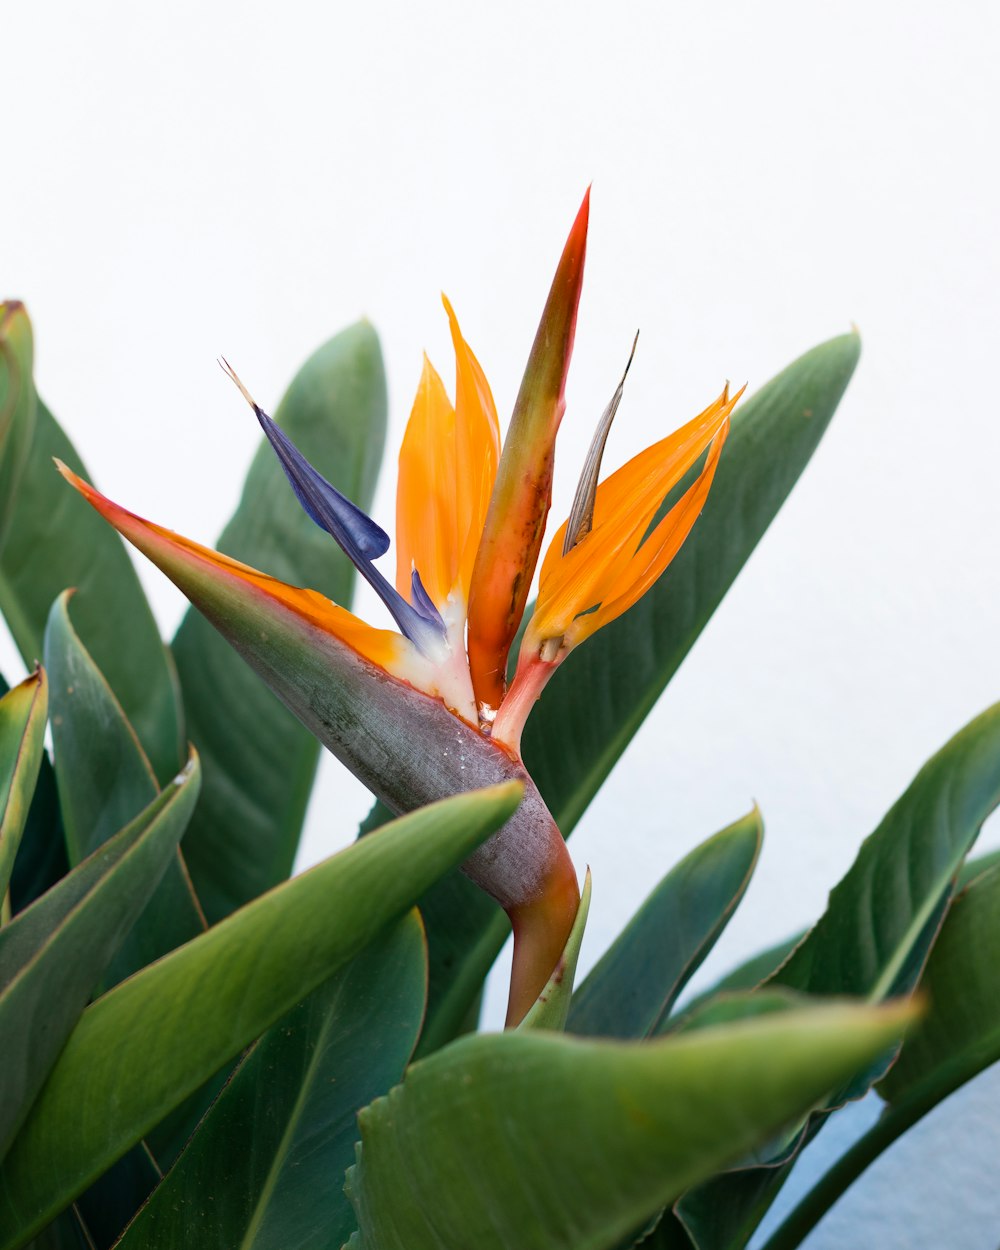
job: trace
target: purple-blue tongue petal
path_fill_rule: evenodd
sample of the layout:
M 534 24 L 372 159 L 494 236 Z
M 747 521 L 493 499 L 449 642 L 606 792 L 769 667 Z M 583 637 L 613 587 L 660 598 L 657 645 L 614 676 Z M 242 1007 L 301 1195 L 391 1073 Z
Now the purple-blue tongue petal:
M 404 635 L 422 649 L 426 643 L 433 644 L 445 634 L 444 623 L 414 571 L 414 606 L 410 605 L 372 564 L 372 560 L 386 553 L 390 545 L 389 535 L 360 509 L 344 496 L 314 468 L 273 420 L 251 400 L 254 411 L 267 439 L 277 455 L 295 494 L 308 516 L 335 539 L 358 570 L 378 593 Z
M 435 623 L 442 620 L 441 616 L 424 587 L 417 568 L 413 568 L 411 576 L 411 600 L 414 607 L 421 616 L 430 622 Z
M 295 494 L 306 513 L 315 523 L 335 538 L 357 564 L 355 557 L 372 560 L 386 553 L 390 546 L 390 536 L 365 513 L 342 494 L 313 467 L 276 423 L 255 404 L 254 411 L 261 426 L 283 468 Z

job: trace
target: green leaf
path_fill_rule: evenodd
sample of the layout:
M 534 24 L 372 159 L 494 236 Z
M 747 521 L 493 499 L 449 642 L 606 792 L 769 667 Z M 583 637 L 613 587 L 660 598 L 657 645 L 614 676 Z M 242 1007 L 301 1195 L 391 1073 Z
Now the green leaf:
M 426 951 L 421 923 L 415 910 L 382 935 L 271 1029 L 246 1055 L 183 1154 L 119 1242 L 120 1250 L 218 1250 L 338 1250 L 355 1228 L 354 1216 L 342 1188 L 344 1173 L 353 1161 L 357 1111 L 400 1081 L 418 1035 L 426 998 Z
M 75 1206 L 61 1215 L 44 1229 L 30 1244 L 29 1250 L 95 1250 L 95 1244 Z
M 1000 1057 L 1000 967 L 995 956 L 1000 948 L 1000 868 L 995 867 L 980 876 L 953 902 L 920 983 L 920 990 L 930 1008 L 878 1089 L 893 1109 L 912 1098 L 917 1091 L 926 1092 L 933 1084 L 940 1099 Z
M 958 876 L 956 887 L 956 893 L 962 891 L 974 880 L 1000 863 L 1000 848 L 973 858 L 967 858 L 963 864 Z
M 850 380 L 860 353 L 860 338 L 851 333 L 828 341 L 802 356 L 736 410 L 727 442 L 705 510 L 665 576 L 626 614 L 594 636 L 559 668 L 527 722 L 521 745 L 524 761 L 563 834 L 567 837 L 678 668 L 780 508 L 814 452 Z M 458 943 L 436 933 L 437 925 L 459 927 L 466 968 L 454 968 L 454 979 L 474 994 L 510 931 L 504 915 L 484 906 L 469 883 L 455 881 L 439 907 L 423 907 L 431 956 L 431 993 L 426 1034 L 446 1037 L 470 1000 L 449 991 L 439 1006 L 444 1020 L 438 1025 L 439 1000 L 432 989 L 441 978 L 434 967 L 435 949 L 450 959 Z
M 199 786 L 198 762 L 194 759 L 169 789 L 155 798 L 147 809 L 0 932 L 0 1051 L 4 1056 L 5 1081 L 0 1088 L 0 1158 L 6 1150 L 86 1004 L 90 994 L 166 870 L 193 809 Z
M 35 427 L 37 407 L 32 377 L 33 365 L 33 339 L 31 325 L 23 305 L 18 301 L 0 302 L 0 552 L 3 546 L 13 514 L 20 482 L 23 475 Z
M 925 765 L 873 834 L 865 840 L 851 869 L 831 893 L 826 913 L 765 985 L 786 987 L 815 995 L 847 994 L 875 1001 L 910 992 L 916 984 L 953 893 L 956 876 L 985 819 L 1000 800 L 1000 704 L 974 719 Z M 719 1179 L 684 1197 L 678 1209 L 699 1250 L 732 1250 L 744 1246 L 787 1177 L 787 1168 L 771 1167 Z M 827 1099 L 826 1110 L 862 1095 L 885 1072 L 894 1055 L 890 1052 Z M 788 1138 L 774 1162 L 783 1162 L 799 1144 L 801 1133 Z M 814 1119 L 810 1131 L 815 1134 L 822 1121 Z
M 754 989 L 771 978 L 805 936 L 804 930 L 749 958 L 727 974 L 710 989 L 690 1001 L 689 1011 L 718 994 L 732 991 Z
M 69 869 L 60 817 L 54 772 L 47 754 L 42 751 L 39 772 L 10 879 L 9 894 L 14 915 L 21 911 L 59 880 Z M 0 696 L 6 695 L 11 688 L 0 674 Z
M 172 666 L 134 569 L 120 539 L 59 476 L 52 462 L 57 457 L 81 475 L 88 476 L 74 448 L 40 399 L 29 457 L 18 490 L 14 515 L 0 558 L 0 607 L 25 662 L 32 665 L 42 654 L 44 632 L 52 603 L 66 588 L 77 588 L 74 613 L 80 637 L 110 685 L 142 743 L 160 782 L 167 782 L 178 770 L 183 760 L 183 735 Z
M 922 769 L 873 834 L 865 840 L 851 869 L 831 893 L 826 913 L 769 981 L 813 994 L 851 994 L 875 1001 L 909 992 L 915 986 L 954 889 L 956 877 L 985 820 L 1000 801 L 1000 703 L 984 712 L 956 735 Z
M 585 980 L 573 999 L 567 1029 L 576 1034 L 625 1038 L 644 1038 L 662 1031 L 679 993 L 718 939 L 747 888 L 758 859 L 764 830 L 758 808 L 751 813 L 698 846 L 666 875 Z
M 576 969 L 591 901 L 592 879 L 588 868 L 577 914 L 563 953 L 539 998 L 520 1023 L 519 1028 L 561 1031 L 565 1028 L 571 1002 Z
M 416 1056 L 422 1058 L 468 1030 L 465 1025 L 470 1008 L 479 1000 L 485 978 L 496 956 L 491 943 L 483 943 L 483 934 L 495 931 L 507 935 L 511 924 L 496 902 L 460 872 L 454 872 L 435 883 L 418 901 L 426 929 L 429 955 L 428 1009 Z M 363 827 L 363 833 L 392 815 L 377 801 Z
M 790 1250 L 800 1242 L 867 1166 L 924 1115 L 967 1081 L 1000 1059 L 1000 972 L 995 955 L 1000 945 L 1000 868 L 994 867 L 979 875 L 953 902 L 928 961 L 919 987 L 929 1009 L 907 1038 L 898 1059 L 878 1088 L 888 1104 L 879 1119 L 834 1165 L 804 1197 L 769 1240 L 767 1250 Z
M 62 594 L 53 606 L 45 638 L 45 655 L 51 683 L 52 730 L 58 788 L 70 863 L 77 863 L 150 804 L 159 791 L 150 763 L 114 694 L 75 631 L 68 612 L 69 594 Z M 206 927 L 178 847 L 148 905 L 108 971 L 111 985 L 197 935 Z
M 797 1115 L 898 1036 L 913 1012 L 908 1007 L 874 1008 L 838 1004 L 782 1014 L 700 1033 L 642 1043 L 599 1042 L 534 1031 L 464 1038 L 413 1067 L 402 1085 L 361 1113 L 359 1162 L 347 1178 L 360 1229 L 349 1246 L 360 1250 L 606 1250 L 685 1189 Z
M 173 645 L 184 698 L 189 733 L 202 755 L 205 777 L 202 800 L 184 844 L 195 889 L 212 922 L 289 876 L 317 764 L 319 745 L 199 612 L 188 610 Z M 360 322 L 327 342 L 310 357 L 292 382 L 274 417 L 315 467 L 358 506 L 367 509 L 373 494 L 383 449 L 387 407 L 385 377 L 377 336 L 368 322 Z M 314 588 L 343 606 L 350 603 L 354 569 L 330 537 L 311 521 L 298 503 L 272 450 L 263 440 L 248 474 L 241 502 L 218 542 L 219 550 L 292 585 Z
M 69 867 L 59 809 L 55 774 L 47 754 L 43 753 L 39 775 L 10 881 L 10 895 L 14 914 L 18 913 L 39 897 L 69 871 Z
M 452 798 L 411 814 L 252 902 L 193 941 L 115 987 L 84 1011 L 0 1171 L 0 1250 L 21 1246 L 175 1106 L 371 941 L 384 926 L 403 915 L 429 883 L 463 859 L 511 816 L 523 794 L 520 784 L 510 784 Z
M 26 823 L 43 756 L 48 700 L 48 685 L 44 672 L 37 668 L 32 675 L 0 699 L 0 898 L 6 907 L 6 896 L 15 858 Z
M 667 1209 L 652 1230 L 639 1240 L 630 1243 L 630 1250 L 633 1245 L 638 1250 L 694 1250 L 693 1244 L 673 1211 Z

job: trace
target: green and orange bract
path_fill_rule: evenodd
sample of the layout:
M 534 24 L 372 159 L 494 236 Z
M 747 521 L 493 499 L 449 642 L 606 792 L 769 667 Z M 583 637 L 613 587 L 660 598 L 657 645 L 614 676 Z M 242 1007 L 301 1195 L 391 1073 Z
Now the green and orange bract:
M 688 424 L 643 452 L 598 485 L 584 523 L 558 529 L 541 566 L 538 600 L 523 638 L 513 683 L 506 689 L 507 656 L 523 616 L 550 506 L 555 439 L 561 419 L 584 267 L 589 211 L 589 191 L 569 235 L 547 300 L 503 449 L 495 404 L 484 373 L 445 300 L 456 360 L 455 403 L 427 359 L 399 456 L 396 577 L 394 586 L 373 565 L 389 546 L 388 535 L 316 473 L 228 368 L 260 422 L 307 514 L 337 540 L 386 603 L 400 630 L 377 629 L 313 590 L 293 587 L 142 519 L 102 496 L 63 465 L 60 470 L 104 517 L 175 582 L 311 730 L 393 811 L 404 812 L 454 793 L 516 777 L 526 789 L 516 814 L 463 867 L 508 912 L 515 941 L 507 1024 L 518 1024 L 537 997 L 562 953 L 580 902 L 576 874 L 560 833 L 520 760 L 520 730 L 550 675 L 574 647 L 633 605 L 666 570 L 705 504 L 738 395 L 723 394 Z M 590 491 L 596 482 L 604 440 L 621 392 L 620 386 L 589 459 Z M 700 465 L 692 483 L 654 526 L 665 498 Z

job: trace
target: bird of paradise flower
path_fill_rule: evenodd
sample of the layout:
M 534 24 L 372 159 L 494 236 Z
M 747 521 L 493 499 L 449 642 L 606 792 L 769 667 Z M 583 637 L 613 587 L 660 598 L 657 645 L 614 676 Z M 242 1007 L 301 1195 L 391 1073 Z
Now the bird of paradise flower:
M 293 587 L 128 512 L 60 464 L 61 472 L 105 518 L 167 575 L 242 654 L 308 728 L 396 813 L 459 792 L 516 777 L 526 792 L 515 816 L 462 866 L 508 913 L 515 937 L 507 1025 L 519 1023 L 534 1002 L 562 954 L 579 905 L 578 880 L 563 839 L 520 758 L 520 731 L 551 675 L 577 645 L 632 606 L 658 579 L 681 547 L 705 503 L 739 394 L 724 392 L 694 419 L 599 482 L 602 453 L 622 395 L 624 375 L 599 423 L 568 518 L 552 538 L 541 567 L 537 599 L 522 639 L 513 678 L 507 683 L 509 653 L 523 618 L 550 508 L 555 439 L 560 424 L 584 267 L 589 211 L 588 190 L 566 242 L 535 338 L 502 451 L 498 418 L 490 387 L 445 298 L 456 361 L 455 403 L 427 358 L 399 456 L 396 585 L 373 563 L 390 549 L 390 536 L 319 474 L 256 402 L 226 362 L 221 362 L 254 411 L 306 514 L 334 538 L 385 603 L 399 632 L 372 626 L 313 590 Z M 658 521 L 666 496 L 702 462 L 693 481 Z

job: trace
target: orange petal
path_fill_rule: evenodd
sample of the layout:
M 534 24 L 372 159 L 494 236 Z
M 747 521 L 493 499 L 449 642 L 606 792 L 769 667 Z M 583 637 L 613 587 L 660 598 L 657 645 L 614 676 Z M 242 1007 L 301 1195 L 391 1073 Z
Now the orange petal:
M 542 567 L 538 600 L 529 631 L 534 643 L 565 635 L 576 617 L 604 602 L 646 544 L 643 540 L 666 495 L 695 464 L 724 425 L 737 399 L 723 395 L 691 422 L 633 458 L 597 488 L 594 529 L 565 555 L 562 551 L 565 525 L 558 531 L 550 544 Z
M 139 517 L 111 501 L 57 460 L 59 471 L 109 523 L 164 572 L 215 625 L 225 615 L 231 625 L 242 617 L 247 629 L 266 630 L 268 614 L 279 607 L 290 610 L 297 618 L 323 631 L 368 660 L 388 670 L 403 657 L 407 642 L 395 632 L 375 629 L 314 590 L 296 588 Z
M 679 551 L 705 504 L 729 429 L 728 418 L 712 441 L 704 467 L 695 482 L 669 511 L 605 590 L 600 607 L 595 612 L 577 617 L 568 630 L 567 644 L 577 644 L 625 612 L 645 594 L 664 572 Z
M 472 573 L 495 482 L 500 454 L 500 429 L 495 404 L 488 382 L 478 361 L 463 337 L 450 302 L 442 296 L 449 323 L 456 359 L 455 441 L 457 516 L 458 583 L 463 602 L 467 602 Z
M 472 569 L 496 473 L 499 456 L 499 425 L 492 395 L 481 366 L 464 339 L 450 303 L 444 299 L 456 356 L 456 403 L 453 409 L 439 376 L 425 357 L 424 369 L 400 453 L 397 498 L 397 589 L 409 600 L 411 571 L 414 564 L 433 603 L 443 610 L 450 593 L 467 602 Z
M 431 600 L 440 608 L 454 585 L 458 570 L 458 502 L 456 493 L 455 414 L 439 376 L 425 355 L 421 378 L 399 455 L 396 520 L 397 566 L 396 583 L 399 593 L 409 601 L 411 592 L 411 571 L 415 564 Z
M 507 656 L 522 617 L 540 548 L 551 497 L 554 443 L 564 409 L 564 387 L 572 350 L 584 266 L 589 208 L 588 190 L 565 245 L 530 354 L 498 468 L 497 477 L 473 571 L 469 599 L 468 651 L 476 700 L 487 714 L 498 707 L 504 693 Z

